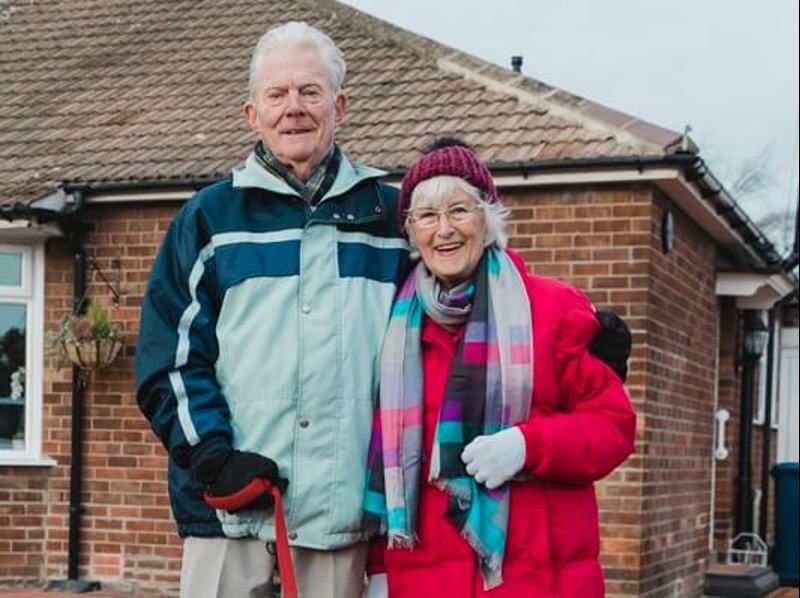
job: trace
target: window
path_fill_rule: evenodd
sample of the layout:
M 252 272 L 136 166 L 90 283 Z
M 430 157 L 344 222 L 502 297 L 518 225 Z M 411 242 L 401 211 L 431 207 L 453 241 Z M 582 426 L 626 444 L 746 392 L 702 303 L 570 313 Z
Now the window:
M 42 458 L 41 448 L 43 341 L 44 244 L 30 245 L 0 244 L 0 464 L 49 464 L 49 460 Z
M 753 419 L 753 424 L 758 425 L 764 425 L 765 421 L 767 400 L 766 391 L 766 385 L 768 362 L 768 345 L 761 356 L 757 365 L 756 372 L 758 377 L 757 382 L 757 397 L 756 412 Z M 779 374 L 780 348 L 781 329 L 780 324 L 776 321 L 774 327 L 773 374 L 772 378 L 771 401 L 771 426 L 776 430 L 778 426 L 779 414 L 778 396 Z

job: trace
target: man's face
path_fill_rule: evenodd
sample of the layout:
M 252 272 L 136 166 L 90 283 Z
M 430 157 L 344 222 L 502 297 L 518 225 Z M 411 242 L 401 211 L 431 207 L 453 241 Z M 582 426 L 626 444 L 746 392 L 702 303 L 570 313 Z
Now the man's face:
M 346 110 L 346 97 L 342 94 L 335 94 L 324 63 L 317 49 L 312 46 L 288 46 L 272 50 L 264 56 L 259 70 L 254 98 L 245 102 L 244 113 L 250 127 L 259 134 L 265 144 L 280 161 L 290 167 L 295 175 L 305 182 L 332 146 L 335 129 L 343 120 Z

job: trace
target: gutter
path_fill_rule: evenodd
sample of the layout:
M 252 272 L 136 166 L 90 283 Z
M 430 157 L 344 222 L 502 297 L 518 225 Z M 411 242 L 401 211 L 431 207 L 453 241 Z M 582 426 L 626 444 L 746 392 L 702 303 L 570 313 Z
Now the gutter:
M 83 183 L 73 182 L 67 182 L 62 185 L 62 189 L 67 193 L 81 192 L 95 194 L 102 192 L 110 192 L 130 190 L 140 191 L 146 189 L 171 189 L 183 187 L 198 189 L 217 182 L 226 177 L 213 177 L 191 176 L 168 179 L 161 179 L 142 181 L 103 181 Z

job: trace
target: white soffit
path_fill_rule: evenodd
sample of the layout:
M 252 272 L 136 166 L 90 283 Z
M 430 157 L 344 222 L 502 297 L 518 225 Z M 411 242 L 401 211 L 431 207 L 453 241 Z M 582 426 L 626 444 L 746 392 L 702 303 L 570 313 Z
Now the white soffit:
M 769 274 L 722 272 L 717 274 L 716 285 L 716 296 L 731 296 L 736 297 L 736 304 L 739 309 L 769 309 L 778 301 L 793 291 L 793 285 L 781 274 Z
M 4 220 L 0 220 L 0 242 L 10 241 L 27 242 L 45 239 L 51 237 L 61 236 L 61 232 L 55 224 L 51 223 L 40 224 L 26 219 L 15 219 L 10 221 Z

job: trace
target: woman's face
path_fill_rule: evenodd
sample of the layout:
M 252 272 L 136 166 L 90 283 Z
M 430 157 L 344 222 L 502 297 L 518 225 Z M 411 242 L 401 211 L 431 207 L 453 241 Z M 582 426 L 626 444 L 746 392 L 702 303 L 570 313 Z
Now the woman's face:
M 480 205 L 476 199 L 460 189 L 456 189 L 437 207 L 427 205 L 423 202 L 413 208 L 410 213 L 412 235 L 421 258 L 429 270 L 445 288 L 451 288 L 471 278 L 483 254 L 486 235 L 485 217 Z

